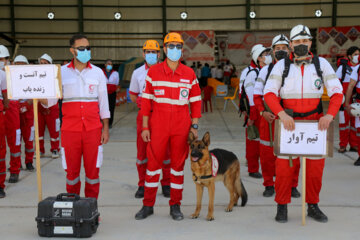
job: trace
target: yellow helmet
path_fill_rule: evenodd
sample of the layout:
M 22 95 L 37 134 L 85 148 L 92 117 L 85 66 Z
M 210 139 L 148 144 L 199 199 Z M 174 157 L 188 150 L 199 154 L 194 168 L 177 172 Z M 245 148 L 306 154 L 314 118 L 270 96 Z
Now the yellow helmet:
M 160 47 L 159 43 L 155 40 L 148 40 L 144 43 L 143 48 L 143 50 L 155 50 L 160 51 Z
M 169 42 L 179 42 L 183 44 L 184 42 L 180 34 L 175 32 L 171 32 L 167 34 L 164 39 L 164 44 L 168 43 Z

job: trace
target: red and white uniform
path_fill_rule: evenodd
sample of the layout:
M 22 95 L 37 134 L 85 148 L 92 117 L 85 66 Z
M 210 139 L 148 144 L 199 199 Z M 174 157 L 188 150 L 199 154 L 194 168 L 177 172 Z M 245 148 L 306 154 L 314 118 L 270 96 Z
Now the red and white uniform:
M 81 181 L 80 180 L 81 158 L 83 157 L 85 172 L 85 196 L 97 198 L 99 193 L 100 180 L 99 177 L 99 169 L 102 164 L 103 156 L 103 149 L 101 143 L 102 126 L 101 119 L 108 119 L 110 116 L 107 93 L 106 80 L 102 70 L 88 62 L 87 67 L 80 72 L 75 67 L 73 61 L 61 67 L 61 71 L 63 90 L 63 97 L 62 110 L 63 116 L 62 120 L 61 135 L 62 149 L 61 147 L 62 162 L 63 166 L 67 173 L 66 180 L 66 188 L 68 193 L 73 193 L 80 194 Z M 55 105 L 50 103 L 52 99 L 49 100 L 49 106 Z
M 143 123 L 143 115 L 139 109 L 137 117 L 137 159 L 136 163 L 139 179 L 138 186 L 144 186 L 148 159 L 147 158 L 146 151 L 148 143 L 143 141 L 141 136 Z M 129 93 L 137 96 L 137 105 L 140 110 L 141 108 L 141 96 L 146 84 L 145 81 L 149 68 L 146 63 L 133 72 L 130 84 Z M 170 163 L 169 154 L 167 154 L 163 162 L 162 170 L 163 176 L 161 182 L 162 186 L 170 186 Z M 151 112 L 149 116 L 150 118 Z
M 265 186 L 274 186 L 275 164 L 276 156 L 274 155 L 273 146 L 270 146 L 270 128 L 269 124 L 264 117 L 261 117 L 260 124 L 260 144 L 259 148 L 260 152 L 260 162 L 264 181 L 263 184 Z M 265 111 L 265 108 L 263 96 L 263 92 L 265 85 L 266 77 L 268 74 L 269 69 L 269 65 L 266 65 L 260 70 L 259 75 L 256 81 L 254 89 L 254 101 L 256 109 L 260 112 Z M 298 178 L 300 167 L 300 165 L 296 165 L 295 168 L 297 168 L 293 177 L 292 187 L 298 187 Z M 275 121 L 271 122 L 272 138 L 272 143 L 274 140 L 274 135 Z
M 111 72 L 109 78 L 107 78 L 107 74 L 105 69 L 103 69 L 104 75 L 105 73 L 106 79 L 107 89 L 108 95 L 116 92 L 117 88 L 117 87 L 119 84 L 119 73 L 117 71 L 113 70 Z
M 340 109 L 339 114 L 339 131 L 340 141 L 339 146 L 341 147 L 345 147 L 345 149 L 349 143 L 351 147 L 358 147 L 356 132 L 357 131 L 355 125 L 355 117 L 352 117 L 348 115 L 347 111 Z M 346 93 L 347 89 L 350 82 L 350 77 L 351 73 L 355 70 L 356 71 L 358 65 L 355 66 L 351 65 L 351 61 L 348 61 L 348 65 L 352 68 L 352 72 L 348 72 L 346 73 L 342 82 L 344 96 Z M 344 66 L 340 65 L 336 72 L 337 76 L 340 80 L 342 76 L 343 67 Z
M 357 81 L 356 86 L 355 85 L 357 94 L 360 94 L 360 73 L 359 75 L 360 71 L 359 72 L 360 65 L 357 65 L 353 70 L 350 76 L 350 79 Z M 357 130 L 356 137 L 357 135 L 357 146 L 360 146 L 360 117 L 355 117 L 355 126 Z M 358 148 L 358 154 L 360 157 L 360 148 Z M 360 99 L 355 100 L 358 102 L 360 102 Z
M 264 89 L 264 95 L 265 101 L 275 115 L 286 109 L 291 109 L 295 112 L 300 113 L 304 113 L 312 111 L 317 108 L 324 91 L 324 87 L 320 82 L 319 76 L 317 74 L 314 64 L 308 64 L 299 66 L 292 63 L 290 65 L 288 77 L 285 78 L 283 87 L 281 87 L 282 80 L 282 76 L 284 69 L 284 60 L 280 60 L 274 67 Z M 276 194 L 275 201 L 279 204 L 287 204 L 291 202 L 291 189 L 296 168 L 290 167 L 288 159 L 283 157 L 277 157 L 276 162 L 276 171 L 275 190 Z M 334 71 L 328 61 L 323 58 L 319 57 L 320 66 L 323 73 L 323 78 L 327 93 L 330 98 L 330 102 L 327 114 L 329 114 L 335 117 L 341 105 L 343 99 L 342 86 Z M 325 158 L 306 158 L 306 202 L 310 204 L 315 204 L 319 202 L 319 194 L 321 189 L 323 170 L 325 162 Z M 315 113 L 306 117 L 299 117 L 294 119 L 311 120 L 319 120 L 323 113 Z M 299 157 L 293 160 L 294 166 L 299 165 Z M 282 105 L 280 105 L 279 96 L 282 101 Z M 292 53 L 289 59 L 293 59 Z
M 34 136 L 35 132 L 34 125 L 34 120 L 33 105 L 29 103 L 25 100 L 20 100 L 19 103 L 20 119 L 20 123 L 21 135 L 23 140 L 25 144 L 25 163 L 31 163 L 33 162 L 34 152 Z
M 7 89 L 6 84 L 6 76 L 4 71 L 0 70 L 0 188 L 4 189 L 5 187 L 6 171 L 6 149 L 5 134 L 6 136 L 5 130 L 4 113 L 3 98 L 1 94 L 6 93 Z
M 151 67 L 146 78 L 146 86 L 142 94 L 141 111 L 144 116 L 150 116 L 151 110 L 153 110 L 150 122 L 151 140 L 147 148 L 147 154 L 148 160 L 145 183 L 145 192 L 143 202 L 143 206 L 153 206 L 155 203 L 156 194 L 163 161 L 165 159 L 167 150 L 170 146 L 170 181 L 171 193 L 169 205 L 181 204 L 183 187 L 185 159 L 188 157 L 189 147 L 187 143 L 188 134 L 190 130 L 191 122 L 191 118 L 201 118 L 201 91 L 197 80 L 194 71 L 190 68 L 180 63 L 175 71 L 171 70 L 165 60 L 164 62 Z M 189 111 L 189 102 L 190 103 L 191 117 Z
M 250 111 L 249 120 L 254 121 L 254 124 L 260 132 L 260 114 L 256 108 L 254 102 L 254 87 L 257 77 L 256 71 L 252 71 L 250 70 L 245 78 L 244 84 L 244 88 L 249 102 L 250 107 Z M 248 139 L 248 133 L 246 128 L 246 157 L 248 165 L 248 173 L 254 173 L 259 172 L 259 158 L 260 154 L 259 147 L 259 138 L 252 140 Z M 257 70 L 260 71 L 260 67 L 256 67 Z
M 49 132 L 50 138 L 51 148 L 50 150 L 51 152 L 55 151 L 59 151 L 59 139 L 60 141 L 59 135 L 60 129 L 59 108 L 58 103 L 57 103 L 53 106 L 48 108 L 43 106 L 42 104 L 38 104 L 38 114 L 39 134 L 40 152 L 45 154 L 44 140 L 45 126 L 47 126 Z

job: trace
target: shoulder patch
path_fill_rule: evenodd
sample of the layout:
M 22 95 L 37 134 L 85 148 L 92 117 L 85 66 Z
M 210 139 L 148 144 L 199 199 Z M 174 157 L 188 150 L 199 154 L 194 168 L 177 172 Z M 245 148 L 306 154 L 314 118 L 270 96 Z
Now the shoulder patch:
M 218 159 L 216 157 L 213 153 L 211 153 L 212 161 L 212 176 L 215 177 L 217 176 L 217 174 L 219 167 Z

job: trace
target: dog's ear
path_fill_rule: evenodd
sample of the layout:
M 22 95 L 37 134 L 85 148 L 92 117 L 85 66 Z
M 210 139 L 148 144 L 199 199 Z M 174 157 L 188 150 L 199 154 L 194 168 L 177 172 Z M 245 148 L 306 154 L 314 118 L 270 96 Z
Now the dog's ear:
M 188 137 L 188 141 L 187 141 L 189 145 L 196 139 L 195 136 L 192 131 L 190 131 Z
M 209 146 L 210 144 L 210 133 L 208 132 L 207 131 L 204 135 L 202 140 L 206 146 Z

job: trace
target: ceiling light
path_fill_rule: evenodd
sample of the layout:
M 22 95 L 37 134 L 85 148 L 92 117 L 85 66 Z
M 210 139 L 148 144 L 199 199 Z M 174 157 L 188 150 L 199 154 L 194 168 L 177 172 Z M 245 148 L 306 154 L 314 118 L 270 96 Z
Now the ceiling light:
M 321 17 L 322 15 L 322 10 L 321 9 L 317 9 L 316 11 L 315 9 L 315 16 L 317 17 Z
M 180 15 L 181 19 L 186 20 L 188 17 L 188 13 L 185 11 L 181 12 Z
M 49 20 L 50 18 L 50 20 L 54 19 L 55 15 L 54 12 L 48 12 L 47 16 Z
M 249 17 L 253 19 L 257 16 L 256 15 L 255 11 L 251 11 L 249 14 Z
M 117 20 L 120 20 L 122 16 L 120 12 L 115 12 L 114 14 L 114 18 Z

